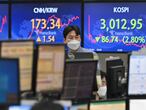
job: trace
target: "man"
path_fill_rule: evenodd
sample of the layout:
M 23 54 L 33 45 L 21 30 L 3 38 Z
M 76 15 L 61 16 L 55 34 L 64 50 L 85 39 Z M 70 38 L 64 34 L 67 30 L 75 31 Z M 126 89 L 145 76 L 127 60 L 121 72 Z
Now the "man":
M 98 59 L 98 55 L 94 52 L 88 49 L 86 49 L 82 47 L 81 46 L 81 38 L 80 34 L 81 34 L 80 30 L 78 26 L 69 26 L 65 28 L 63 32 L 64 38 L 64 42 L 67 46 L 66 50 L 68 51 L 66 52 L 69 59 L 74 59 L 74 54 L 78 52 L 86 52 L 90 53 L 89 52 L 93 54 L 93 58 L 96 59 Z M 96 94 L 98 89 L 96 88 L 98 88 L 97 85 L 96 77 L 95 76 L 94 85 L 94 91 L 93 89 L 94 93 L 93 92 L 94 96 Z M 98 64 L 97 66 L 99 66 Z
M 68 56 L 71 52 L 73 54 L 77 52 L 92 52 L 94 57 L 94 59 L 98 59 L 98 55 L 94 52 L 88 49 L 86 49 L 82 47 L 81 46 L 81 38 L 80 34 L 81 34 L 80 30 L 78 26 L 69 26 L 65 28 L 63 32 L 64 38 L 64 43 L 67 44 L 67 50 Z

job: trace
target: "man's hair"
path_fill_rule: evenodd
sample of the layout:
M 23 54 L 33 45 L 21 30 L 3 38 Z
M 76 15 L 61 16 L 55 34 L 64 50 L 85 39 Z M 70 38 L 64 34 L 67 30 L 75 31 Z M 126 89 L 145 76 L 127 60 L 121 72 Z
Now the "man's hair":
M 75 25 L 76 26 L 70 26 L 72 25 L 68 26 L 64 29 L 63 34 L 65 39 L 66 39 L 67 34 L 72 31 L 75 31 L 76 35 L 80 35 L 80 31 L 79 27 Z
M 44 101 L 46 102 L 40 102 L 34 105 L 31 110 L 64 110 L 64 109 L 61 105 L 53 103 L 54 102 L 48 101 Z

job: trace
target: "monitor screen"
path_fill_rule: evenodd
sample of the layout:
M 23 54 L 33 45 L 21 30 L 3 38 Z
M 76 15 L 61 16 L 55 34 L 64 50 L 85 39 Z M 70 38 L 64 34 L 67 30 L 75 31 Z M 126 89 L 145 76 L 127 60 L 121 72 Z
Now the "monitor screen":
M 10 106 L 8 110 L 31 110 L 32 106 L 26 105 L 20 105 L 16 106 Z
M 81 4 L 79 3 L 50 3 L 42 4 L 34 3 L 30 3 L 28 4 L 13 4 L 12 7 L 12 39 L 36 39 L 34 40 L 38 43 L 62 43 L 64 42 L 63 31 L 66 26 L 71 25 L 79 25 L 77 26 L 81 27 L 81 22 L 80 24 L 81 16 Z M 19 20 L 18 18 L 19 16 Z
M 84 10 L 84 47 L 87 48 L 92 49 L 99 52 L 129 52 L 134 50 L 138 50 L 146 46 L 145 44 L 146 42 L 146 16 L 146 6 L 145 8 L 146 3 L 134 3 L 128 2 L 130 3 L 85 3 Z
M 130 99 L 129 102 L 129 110 L 145 110 L 146 108 L 146 99 Z
M 3 104 L 18 104 L 19 102 L 19 70 L 18 59 L 0 59 L 0 105 Z
M 126 102 L 124 101 L 104 101 L 102 102 L 94 102 L 90 104 L 90 110 L 126 110 Z
M 46 44 L 48 45 L 39 45 L 38 48 L 38 52 L 37 69 L 37 79 L 36 90 L 37 92 L 44 91 L 61 91 L 63 87 L 64 66 L 65 54 L 65 49 L 64 45 L 50 45 Z
M 19 90 L 24 91 L 31 90 L 32 88 L 32 78 L 33 62 L 34 46 L 34 42 L 32 41 L 10 41 L 6 42 L 8 41 L 4 41 L 2 42 L 1 43 L 1 55 L 2 57 L 15 58 L 19 58 L 20 70 L 20 87 L 21 89 Z
M 86 99 L 84 100 L 91 98 L 91 96 L 93 89 L 94 78 L 96 77 L 97 63 L 97 61 L 91 60 L 71 60 L 66 62 L 65 70 L 64 87 L 63 93 L 62 96 L 63 99 L 74 100 L 82 100 Z
M 7 40 L 8 38 L 8 18 L 9 20 L 8 15 L 8 5 L 6 4 L 0 4 L 0 11 L 1 9 L 0 14 L 0 40 Z
M 88 110 L 88 105 L 86 104 L 82 104 L 80 105 L 72 105 L 70 108 L 70 110 Z
M 131 57 L 130 55 L 129 70 L 129 74 L 128 89 L 128 94 L 131 95 L 146 95 L 146 67 L 145 69 L 146 61 L 146 56 L 144 55 L 132 55 Z

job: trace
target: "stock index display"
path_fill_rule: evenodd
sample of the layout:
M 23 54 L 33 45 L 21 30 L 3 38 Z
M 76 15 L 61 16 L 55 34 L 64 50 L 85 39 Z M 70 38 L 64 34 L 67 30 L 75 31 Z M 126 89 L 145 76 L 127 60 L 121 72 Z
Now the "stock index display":
M 4 40 L 8 39 L 8 5 L 6 4 L 0 4 L 0 40 Z
M 130 3 L 85 3 L 84 20 L 84 47 L 87 48 L 95 50 L 93 51 L 104 52 L 129 52 L 134 50 L 138 50 L 146 46 L 146 3 L 132 3 L 128 2 Z
M 62 43 L 64 39 L 63 35 L 63 31 L 66 26 L 71 25 L 79 25 L 77 26 L 81 27 L 80 21 L 81 17 L 81 4 L 79 3 L 52 3 L 40 4 L 32 3 L 30 4 L 13 4 L 12 7 L 12 39 L 35 39 L 37 43 Z

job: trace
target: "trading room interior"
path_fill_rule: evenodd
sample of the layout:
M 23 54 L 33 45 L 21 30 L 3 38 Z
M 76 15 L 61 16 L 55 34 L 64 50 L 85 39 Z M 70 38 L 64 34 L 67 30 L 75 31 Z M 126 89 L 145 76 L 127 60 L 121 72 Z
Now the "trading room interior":
M 118 110 L 131 110 L 146 109 L 146 71 L 145 67 L 146 63 L 146 0 L 0 0 L 0 110 Z M 59 108 L 50 108 L 54 106 Z

